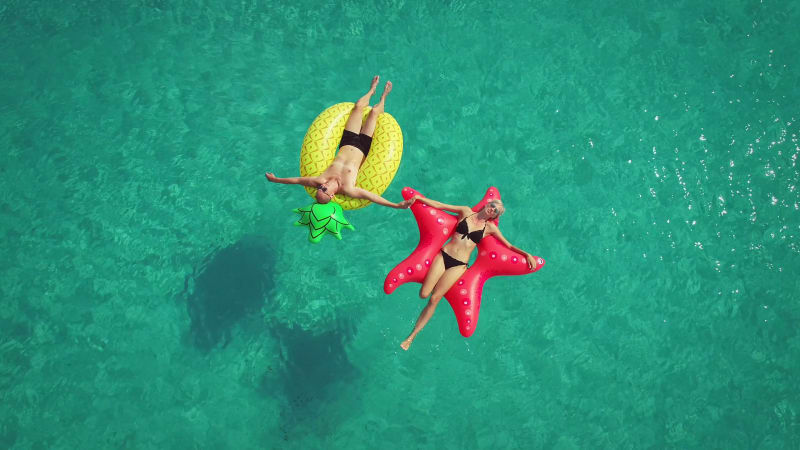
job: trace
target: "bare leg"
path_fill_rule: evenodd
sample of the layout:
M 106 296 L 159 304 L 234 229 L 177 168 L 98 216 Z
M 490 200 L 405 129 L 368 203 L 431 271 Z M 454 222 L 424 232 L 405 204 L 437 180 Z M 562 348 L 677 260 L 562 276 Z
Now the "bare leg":
M 460 266 L 457 268 L 453 268 L 446 270 L 437 283 L 435 287 L 428 303 L 420 314 L 413 330 L 409 336 L 401 343 L 401 347 L 405 350 L 409 348 L 416 336 L 424 327 L 433 315 L 438 304 L 441 299 L 452 286 L 463 274 L 466 270 L 466 266 Z
M 432 296 L 427 305 L 423 309 L 418 318 L 414 328 L 410 335 L 401 344 L 402 349 L 407 351 L 416 336 L 424 327 L 433 315 L 440 299 L 434 299 Z
M 363 115 L 362 113 L 364 108 L 369 105 L 369 101 L 371 97 L 375 92 L 379 80 L 379 76 L 375 76 L 372 81 L 369 91 L 356 102 L 345 125 L 345 129 L 354 133 L 358 134 L 361 128 Z
M 445 271 L 442 254 L 439 252 L 435 256 L 423 281 L 419 296 L 423 299 L 427 299 L 432 293 L 434 288 L 442 275 Z
M 384 91 L 381 96 L 379 103 L 374 106 L 370 112 L 365 123 L 362 127 L 360 133 L 372 137 L 374 133 L 378 117 L 378 116 L 384 112 L 385 101 L 392 88 L 392 84 L 389 80 L 385 86 Z

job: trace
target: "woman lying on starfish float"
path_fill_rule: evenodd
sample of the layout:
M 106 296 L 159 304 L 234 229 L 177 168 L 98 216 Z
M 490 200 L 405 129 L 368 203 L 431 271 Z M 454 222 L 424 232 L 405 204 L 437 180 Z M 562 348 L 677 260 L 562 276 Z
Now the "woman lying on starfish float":
M 373 107 L 362 126 L 363 113 L 376 89 L 380 77 L 374 76 L 369 91 L 356 102 L 348 118 L 340 143 L 340 148 L 335 158 L 328 168 L 320 175 L 315 177 L 302 177 L 280 178 L 268 171 L 265 175 L 270 182 L 286 184 L 296 184 L 316 188 L 316 202 L 327 205 L 338 193 L 354 198 L 364 199 L 380 205 L 396 208 L 409 208 L 411 201 L 395 203 L 387 200 L 379 195 L 364 189 L 359 188 L 355 185 L 359 169 L 369 152 L 378 118 L 384 111 L 385 100 L 392 88 L 392 82 L 387 82 L 378 104 Z
M 420 315 L 411 334 L 400 344 L 403 349 L 407 351 L 414 339 L 432 317 L 440 300 L 464 273 L 467 269 L 467 263 L 473 250 L 483 238 L 492 235 L 511 250 L 525 256 L 529 269 L 534 270 L 538 265 L 536 257 L 512 245 L 502 234 L 499 229 L 492 221 L 504 213 L 505 209 L 499 198 L 491 200 L 475 213 L 469 206 L 457 206 L 445 204 L 415 194 L 411 199 L 412 203 L 418 201 L 435 208 L 458 214 L 458 222 L 452 237 L 434 258 L 425 277 L 419 294 L 421 299 L 430 298 Z

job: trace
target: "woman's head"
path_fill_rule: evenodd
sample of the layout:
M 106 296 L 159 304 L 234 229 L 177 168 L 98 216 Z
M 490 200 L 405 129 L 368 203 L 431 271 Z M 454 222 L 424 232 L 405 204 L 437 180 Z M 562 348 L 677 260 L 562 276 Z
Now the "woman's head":
M 497 218 L 502 215 L 506 211 L 501 201 L 496 199 L 494 199 L 487 202 L 484 206 L 484 213 L 487 217 L 487 219 L 491 220 Z

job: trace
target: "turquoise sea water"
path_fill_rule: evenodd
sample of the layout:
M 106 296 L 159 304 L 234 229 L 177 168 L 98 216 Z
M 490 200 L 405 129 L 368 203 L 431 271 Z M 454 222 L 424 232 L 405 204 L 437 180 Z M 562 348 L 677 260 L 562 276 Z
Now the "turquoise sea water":
M 800 106 L 800 3 L 787 1 L 575 2 L 448 1 L 286 2 L 176 0 L 55 2 L 7 0 L 0 4 L 0 219 L 3 242 L 0 270 L 0 448 L 196 448 L 643 449 L 647 448 L 800 449 L 800 192 Z M 385 196 L 396 201 L 405 185 L 447 203 L 474 204 L 490 185 L 498 186 L 508 209 L 500 224 L 509 241 L 548 260 L 534 276 L 495 278 L 486 284 L 479 326 L 471 339 L 460 337 L 450 306 L 443 303 L 407 354 L 398 349 L 424 304 L 414 284 L 383 295 L 383 276 L 416 245 L 417 233 L 411 213 L 374 206 L 348 214 L 358 231 L 311 246 L 289 210 L 310 201 L 300 187 L 266 184 L 263 171 L 294 177 L 304 130 L 330 104 L 358 99 L 375 73 L 395 84 L 386 106 L 404 129 L 404 160 Z

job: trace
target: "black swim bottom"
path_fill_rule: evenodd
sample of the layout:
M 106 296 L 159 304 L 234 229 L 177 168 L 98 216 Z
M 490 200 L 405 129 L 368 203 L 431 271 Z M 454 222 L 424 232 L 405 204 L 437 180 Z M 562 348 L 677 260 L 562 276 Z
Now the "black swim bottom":
M 468 264 L 457 259 L 452 257 L 442 249 L 441 251 L 440 251 L 443 257 L 444 267 L 445 265 L 445 270 L 462 265 L 466 266 Z
M 359 149 L 363 153 L 365 157 L 368 155 L 371 145 L 372 141 L 372 137 L 364 134 L 357 134 L 348 130 L 344 130 L 339 146 L 339 148 L 345 145 L 353 146 Z

